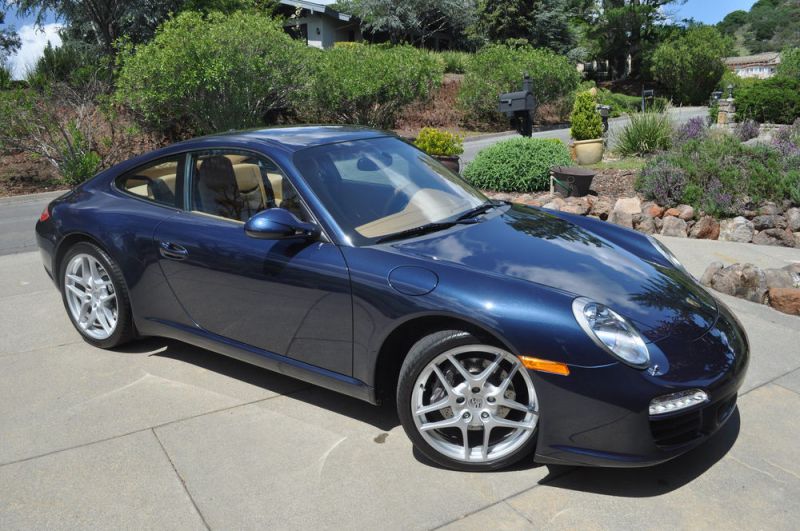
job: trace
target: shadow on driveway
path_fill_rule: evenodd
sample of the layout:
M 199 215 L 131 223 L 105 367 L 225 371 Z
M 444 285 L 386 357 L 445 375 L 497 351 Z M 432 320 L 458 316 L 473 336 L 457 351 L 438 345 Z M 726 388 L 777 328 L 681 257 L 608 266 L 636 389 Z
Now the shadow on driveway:
M 666 463 L 651 467 L 639 468 L 600 468 L 548 465 L 548 474 L 538 484 L 551 487 L 630 498 L 659 496 L 679 488 L 693 481 L 726 455 L 737 439 L 740 427 L 740 419 L 738 408 L 727 422 L 715 435 L 693 450 Z M 377 407 L 365 402 L 331 391 L 197 347 L 177 341 L 158 338 L 148 338 L 114 349 L 117 353 L 143 354 L 168 358 L 191 364 L 299 401 L 346 416 L 388 432 L 400 424 L 393 403 Z M 539 466 L 524 458 L 520 463 L 497 472 L 517 471 Z M 414 448 L 414 458 L 428 466 L 440 468 Z

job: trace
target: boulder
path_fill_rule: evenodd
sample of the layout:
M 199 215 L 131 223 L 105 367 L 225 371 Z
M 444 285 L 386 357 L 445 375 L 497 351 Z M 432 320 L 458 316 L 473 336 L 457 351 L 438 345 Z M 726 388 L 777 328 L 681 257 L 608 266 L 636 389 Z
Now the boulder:
M 767 290 L 765 274 L 761 269 L 751 264 L 743 264 L 737 263 L 719 270 L 711 276 L 710 286 L 717 291 L 749 300 L 754 302 L 763 303 L 766 297 Z
M 683 204 L 676 207 L 679 212 L 678 217 L 684 221 L 688 221 L 694 218 L 695 212 L 693 206 Z
M 724 263 L 716 261 L 711 263 L 706 269 L 700 279 L 700 284 L 710 287 L 712 280 L 713 276 L 724 268 Z
M 763 230 L 776 228 L 781 229 L 785 229 L 787 226 L 787 219 L 780 215 L 760 215 L 753 218 L 752 221 L 755 229 L 760 231 Z
M 752 222 L 741 216 L 732 219 L 724 220 L 720 223 L 720 229 L 719 240 L 739 242 L 751 242 L 754 234 L 754 227 Z
M 666 236 L 680 237 L 684 238 L 687 237 L 687 223 L 682 218 L 671 216 L 663 217 L 663 225 L 660 234 Z
M 610 216 L 608 217 L 608 221 L 615 224 L 629 228 L 633 228 L 633 215 L 629 213 L 623 212 L 617 212 L 616 210 L 611 212 Z
M 786 215 L 788 226 L 792 232 L 796 232 L 800 231 L 800 208 L 791 208 L 787 210 Z
M 772 202 L 766 202 L 760 206 L 757 211 L 757 215 L 778 215 L 782 213 L 782 208 L 774 203 Z
M 638 214 L 642 214 L 641 202 L 638 197 L 632 197 L 628 198 L 622 198 L 618 199 L 614 205 L 613 212 L 622 213 L 626 213 L 631 215 Z
M 794 247 L 795 243 L 793 234 L 787 230 L 774 228 L 775 229 L 768 229 L 758 232 L 753 239 L 753 243 L 760 245 L 782 246 L 787 247 Z
M 770 306 L 777 310 L 787 314 L 800 316 L 800 288 L 771 288 L 768 292 L 768 297 Z
M 794 273 L 786 269 L 779 269 L 769 268 L 763 270 L 765 277 L 765 281 L 767 288 L 800 288 L 800 275 Z
M 800 248 L 800 231 L 796 232 L 794 232 L 793 235 L 795 242 L 795 247 Z
M 796 274 L 800 276 L 800 262 L 795 262 L 783 267 L 783 269 Z
M 610 199 L 603 197 L 597 197 L 592 203 L 591 214 L 598 217 L 603 220 L 607 220 L 612 210 L 612 207 Z
M 651 235 L 656 233 L 657 229 L 655 221 L 653 217 L 643 217 L 640 221 L 636 226 L 636 230 L 645 234 Z
M 645 217 L 656 218 L 660 218 L 664 214 L 665 208 L 653 202 L 646 202 L 642 207 L 642 213 Z
M 666 217 L 668 216 L 677 217 L 680 215 L 680 210 L 676 207 L 672 207 L 664 211 L 663 216 Z
M 561 211 L 573 214 L 581 215 L 585 215 L 589 213 L 591 205 L 588 199 L 584 197 L 568 197 L 564 200 L 565 204 L 561 207 Z
M 699 219 L 691 229 L 689 236 L 693 238 L 715 240 L 719 238 L 720 232 L 720 225 L 712 216 L 704 216 Z

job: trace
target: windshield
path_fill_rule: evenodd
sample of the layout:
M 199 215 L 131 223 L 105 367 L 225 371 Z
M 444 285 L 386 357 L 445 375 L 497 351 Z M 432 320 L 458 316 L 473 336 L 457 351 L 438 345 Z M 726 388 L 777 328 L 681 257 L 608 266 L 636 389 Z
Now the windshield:
M 294 156 L 295 164 L 307 183 L 354 245 L 368 245 L 387 235 L 409 230 L 428 224 L 452 220 L 487 201 L 482 194 L 432 158 L 398 138 L 381 137 L 324 145 L 299 151 Z

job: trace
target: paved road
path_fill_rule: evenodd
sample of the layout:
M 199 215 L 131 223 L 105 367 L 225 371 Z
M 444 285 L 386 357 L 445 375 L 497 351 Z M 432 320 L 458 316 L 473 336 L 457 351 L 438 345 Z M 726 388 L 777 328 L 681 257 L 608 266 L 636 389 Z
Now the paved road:
M 501 140 L 519 136 L 515 133 L 503 135 L 496 135 L 488 137 L 473 139 L 467 139 L 464 144 L 464 152 L 461 158 L 463 164 L 471 162 L 478 151 Z M 708 107 L 676 107 L 669 110 L 673 122 L 677 124 L 683 123 L 694 117 L 704 117 L 708 116 Z M 570 139 L 569 128 L 553 130 L 535 133 L 533 136 L 537 138 L 558 138 L 567 144 Z M 609 121 L 609 134 L 610 142 L 613 146 L 615 137 L 630 120 L 626 117 L 618 117 Z
M 65 192 L 59 191 L 4 198 L 0 198 L 0 255 L 3 255 L 31 250 L 35 248 L 34 226 L 42 211 L 49 202 Z
M 640 470 L 616 470 L 524 465 L 508 471 L 482 474 L 453 473 L 430 466 L 415 455 L 394 413 L 183 344 L 155 339 L 136 343 L 123 350 L 103 351 L 86 345 L 71 328 L 58 295 L 44 273 L 35 252 L 0 256 L 0 463 L 0 529 L 127 528 L 192 529 L 421 529 L 446 526 L 452 529 L 597 528 L 800 529 L 800 424 L 797 420 L 800 409 L 800 320 L 745 301 L 723 297 L 743 321 L 752 342 L 752 362 L 739 402 L 739 411 L 719 434 L 702 447 L 666 465 Z M 696 276 L 711 261 L 756 260 L 773 266 L 800 259 L 800 251 L 740 244 L 664 238 Z

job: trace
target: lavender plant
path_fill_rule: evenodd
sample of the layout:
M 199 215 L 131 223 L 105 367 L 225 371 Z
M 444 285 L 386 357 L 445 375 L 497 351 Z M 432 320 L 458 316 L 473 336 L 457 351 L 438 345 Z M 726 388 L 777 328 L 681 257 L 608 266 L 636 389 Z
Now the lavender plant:
M 755 121 L 750 119 L 746 119 L 738 124 L 735 131 L 738 138 L 743 142 L 745 142 L 751 139 L 758 137 L 760 128 L 760 125 Z
M 675 143 L 680 144 L 690 140 L 699 140 L 706 137 L 709 129 L 707 125 L 707 120 L 703 117 L 695 117 L 690 119 L 677 128 L 675 135 Z

